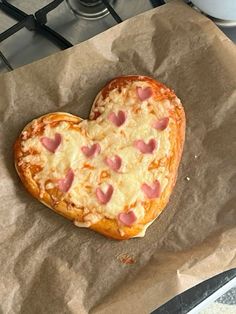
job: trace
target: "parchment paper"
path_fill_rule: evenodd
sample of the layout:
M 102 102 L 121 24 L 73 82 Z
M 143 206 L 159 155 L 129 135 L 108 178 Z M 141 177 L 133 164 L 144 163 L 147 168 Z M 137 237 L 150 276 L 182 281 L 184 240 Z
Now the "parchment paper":
M 175 295 L 211 276 L 236 266 L 236 188 L 236 148 L 236 48 L 211 21 L 180 2 L 172 3 L 137 16 L 77 46 L 11 72 L 0 76 L 1 161 L 0 170 L 0 222 L 1 226 L 0 271 L 0 303 L 1 313 L 25 313 L 29 314 L 52 313 L 125 313 L 148 313 Z M 186 143 L 177 183 L 169 204 L 161 216 L 148 230 L 145 238 L 119 242 L 108 239 L 89 230 L 76 228 L 73 224 L 50 210 L 31 197 L 25 190 L 17 176 L 13 166 L 12 147 L 15 138 L 27 122 L 40 115 L 54 111 L 67 111 L 87 119 L 94 97 L 107 81 L 122 74 L 143 74 L 156 78 L 173 88 L 184 104 L 187 118 Z

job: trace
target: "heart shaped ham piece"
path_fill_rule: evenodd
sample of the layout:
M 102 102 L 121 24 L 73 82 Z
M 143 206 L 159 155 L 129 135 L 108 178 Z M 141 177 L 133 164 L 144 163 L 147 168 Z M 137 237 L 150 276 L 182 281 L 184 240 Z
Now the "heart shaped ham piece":
M 108 157 L 104 159 L 104 162 L 114 171 L 118 172 L 118 171 L 120 168 L 122 163 L 122 159 L 117 155 L 115 155 L 113 159 Z
M 141 188 L 144 193 L 148 199 L 151 199 L 160 197 L 161 193 L 161 189 L 160 182 L 157 180 L 155 180 L 152 185 L 145 184 L 147 183 L 142 184 Z
M 127 213 L 121 213 L 118 215 L 118 219 L 120 223 L 124 224 L 126 226 L 132 226 L 136 220 L 137 218 L 134 212 L 132 210 Z
M 74 178 L 74 173 L 72 169 L 69 169 L 66 174 L 64 178 L 58 180 L 58 187 L 60 191 L 65 193 L 69 191 L 72 185 Z
M 108 119 L 116 126 L 119 127 L 124 124 L 124 123 L 126 120 L 126 115 L 124 111 L 119 110 L 118 113 L 119 114 L 114 114 L 116 113 L 112 112 L 108 115 Z
M 169 118 L 167 117 L 154 121 L 152 125 L 153 127 L 154 128 L 160 131 L 162 131 L 167 128 L 169 122 Z
M 96 143 L 91 146 L 83 146 L 82 145 L 81 150 L 86 157 L 88 158 L 92 158 L 96 156 L 100 153 L 101 149 L 100 144 L 98 143 Z
M 104 191 L 103 192 L 101 188 L 97 188 L 96 191 L 96 196 L 98 200 L 101 204 L 107 204 L 110 200 L 112 196 L 113 192 L 114 189 L 113 189 L 112 185 L 109 184 L 105 192 Z
M 154 139 L 150 139 L 148 143 L 146 143 L 142 140 L 136 140 L 134 143 L 135 148 L 141 152 L 141 153 L 146 154 L 152 154 L 155 149 L 156 149 L 157 145 L 156 140 Z
M 48 137 L 42 137 L 40 140 L 43 146 L 49 151 L 53 153 L 55 153 L 55 152 L 61 143 L 62 139 L 61 135 L 58 133 L 56 133 L 54 137 L 54 139 L 52 139 Z
M 136 90 L 137 95 L 139 99 L 139 100 L 143 101 L 149 99 L 152 95 L 153 93 L 151 88 L 149 87 L 144 88 L 140 87 L 137 87 Z
M 15 143 L 15 163 L 17 171 L 23 183 L 32 195 L 44 204 L 71 220 L 78 226 L 90 228 L 107 236 L 117 239 L 126 239 L 143 235 L 148 225 L 161 213 L 170 196 L 176 177 L 184 140 L 185 119 L 183 109 L 179 100 L 171 90 L 153 79 L 142 76 L 127 76 L 114 79 L 105 86 L 95 99 L 89 119 L 84 120 L 74 115 L 63 112 L 50 113 L 34 120 L 25 127 Z M 168 126 L 168 132 L 164 131 Z

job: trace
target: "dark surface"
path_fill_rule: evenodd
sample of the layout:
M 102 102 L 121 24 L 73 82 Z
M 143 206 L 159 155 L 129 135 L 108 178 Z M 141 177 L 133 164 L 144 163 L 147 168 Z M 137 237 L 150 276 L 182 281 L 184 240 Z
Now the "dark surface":
M 216 291 L 222 287 L 231 280 L 236 277 L 236 268 L 231 270 L 227 271 L 215 276 L 192 288 L 175 297 L 163 305 L 159 308 L 152 312 L 152 314 L 183 314 L 187 313 L 195 307 L 202 302 Z M 223 302 L 228 304 L 228 302 Z M 234 302 L 236 301 L 231 301 Z M 233 304 L 235 303 L 230 303 Z

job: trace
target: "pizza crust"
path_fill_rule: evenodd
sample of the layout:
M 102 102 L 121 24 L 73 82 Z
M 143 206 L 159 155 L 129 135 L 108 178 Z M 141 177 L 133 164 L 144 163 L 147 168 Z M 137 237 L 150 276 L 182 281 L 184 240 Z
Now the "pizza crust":
M 31 168 L 27 168 L 22 159 L 25 153 L 22 149 L 22 143 L 28 138 L 32 137 L 35 133 L 39 134 L 42 133 L 46 125 L 54 126 L 61 121 L 65 121 L 71 124 L 72 128 L 77 126 L 81 123 L 82 119 L 67 113 L 56 112 L 50 113 L 32 121 L 26 126 L 16 141 L 14 146 L 15 166 L 18 174 L 27 190 L 36 198 L 41 202 L 66 218 L 74 221 L 75 225 L 87 227 L 108 237 L 120 240 L 130 238 L 141 235 L 148 225 L 159 216 L 167 204 L 176 181 L 178 168 L 182 153 L 185 135 L 185 116 L 183 108 L 179 100 L 173 92 L 162 84 L 148 77 L 142 76 L 127 76 L 123 77 L 119 77 L 113 80 L 106 85 L 97 96 L 93 104 L 90 116 L 91 120 L 98 117 L 102 110 L 103 103 L 107 96 L 112 90 L 116 89 L 120 90 L 132 82 L 143 82 L 151 87 L 153 91 L 153 98 L 162 101 L 166 99 L 170 101 L 173 105 L 169 111 L 172 122 L 169 135 L 170 147 L 171 155 L 163 162 L 162 167 L 167 167 L 169 170 L 168 183 L 160 197 L 152 200 L 146 200 L 144 204 L 145 214 L 141 220 L 131 226 L 120 225 L 117 220 L 104 217 L 97 222 L 91 218 L 90 222 L 84 220 L 84 208 L 80 208 L 73 206 L 63 198 L 58 202 L 54 202 L 54 196 L 58 195 L 58 190 L 54 188 L 50 190 L 50 194 L 47 190 L 42 191 L 33 178 L 38 169 Z

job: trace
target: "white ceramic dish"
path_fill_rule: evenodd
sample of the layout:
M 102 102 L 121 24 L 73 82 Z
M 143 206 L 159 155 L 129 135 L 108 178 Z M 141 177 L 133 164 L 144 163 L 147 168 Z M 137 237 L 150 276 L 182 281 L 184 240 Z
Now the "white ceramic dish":
M 211 16 L 219 19 L 232 21 L 236 21 L 236 0 L 191 0 L 192 3 L 205 13 Z

